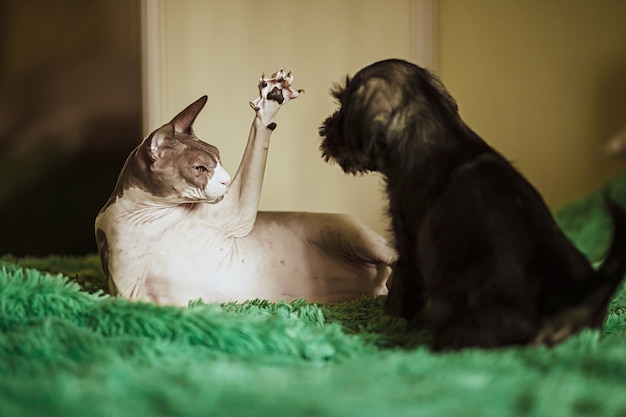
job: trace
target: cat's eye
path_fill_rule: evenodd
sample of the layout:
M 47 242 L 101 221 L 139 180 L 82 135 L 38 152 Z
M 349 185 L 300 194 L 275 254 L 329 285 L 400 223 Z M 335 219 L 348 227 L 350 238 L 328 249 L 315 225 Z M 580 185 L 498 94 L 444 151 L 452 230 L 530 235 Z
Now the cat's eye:
M 199 172 L 206 172 L 209 170 L 204 166 L 193 166 L 193 168 Z

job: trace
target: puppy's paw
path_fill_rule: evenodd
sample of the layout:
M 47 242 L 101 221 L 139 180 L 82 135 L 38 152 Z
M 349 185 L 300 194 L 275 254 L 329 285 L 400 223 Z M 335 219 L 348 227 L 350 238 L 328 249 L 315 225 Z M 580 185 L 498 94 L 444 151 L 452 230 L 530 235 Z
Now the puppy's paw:
M 265 78 L 264 74 L 261 75 L 258 85 L 259 91 L 259 97 L 250 102 L 250 106 L 254 109 L 264 126 L 266 126 L 272 129 L 276 126 L 274 120 L 280 106 L 297 97 L 305 91 L 303 90 L 295 90 L 291 88 L 293 81 L 293 76 L 291 72 L 285 73 L 283 67 L 280 70 L 272 74 L 270 78 Z

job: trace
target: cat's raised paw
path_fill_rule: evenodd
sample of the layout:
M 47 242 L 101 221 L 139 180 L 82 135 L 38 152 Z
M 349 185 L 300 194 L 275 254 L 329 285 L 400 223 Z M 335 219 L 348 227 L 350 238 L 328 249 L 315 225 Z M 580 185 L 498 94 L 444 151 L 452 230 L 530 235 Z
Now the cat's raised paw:
M 291 87 L 293 80 L 293 76 L 290 70 L 286 74 L 283 67 L 280 70 L 272 74 L 270 78 L 266 78 L 264 72 L 261 76 L 258 83 L 259 93 L 259 97 L 252 101 L 250 105 L 258 114 L 265 126 L 273 125 L 275 128 L 274 118 L 280 106 L 304 93 L 303 89 L 295 90 Z

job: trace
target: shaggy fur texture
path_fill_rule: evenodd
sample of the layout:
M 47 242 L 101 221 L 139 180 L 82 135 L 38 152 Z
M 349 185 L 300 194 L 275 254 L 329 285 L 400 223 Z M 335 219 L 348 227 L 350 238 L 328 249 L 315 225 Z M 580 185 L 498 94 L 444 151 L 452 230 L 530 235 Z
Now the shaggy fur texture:
M 623 209 L 607 199 L 616 228 L 613 244 L 604 266 L 596 273 L 584 256 L 572 245 L 557 227 L 549 210 L 536 190 L 499 154 L 486 143 L 462 121 L 455 102 L 438 79 L 425 69 L 401 60 L 385 60 L 366 67 L 332 91 L 341 107 L 324 122 L 320 130 L 323 158 L 335 160 L 347 173 L 380 172 L 386 179 L 390 215 L 399 258 L 393 272 L 387 307 L 389 313 L 424 322 L 433 332 L 435 350 L 537 343 L 554 344 L 585 327 L 599 327 L 604 320 L 608 301 L 621 281 L 626 268 L 626 215 Z

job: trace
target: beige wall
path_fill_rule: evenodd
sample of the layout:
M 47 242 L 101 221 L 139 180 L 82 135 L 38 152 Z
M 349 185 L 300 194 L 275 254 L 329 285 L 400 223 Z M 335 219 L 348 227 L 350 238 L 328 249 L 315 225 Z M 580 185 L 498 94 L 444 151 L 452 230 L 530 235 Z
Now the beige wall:
M 296 210 L 342 212 L 353 213 L 380 232 L 386 232 L 381 180 L 378 176 L 356 177 L 346 176 L 338 166 L 324 163 L 320 156 L 318 130 L 320 124 L 336 107 L 328 92 L 332 84 L 374 61 L 390 57 L 411 58 L 416 46 L 412 25 L 414 1 L 394 1 L 395 8 L 382 1 L 320 0 L 308 2 L 282 0 L 217 1 L 161 0 L 159 52 L 160 63 L 157 87 L 160 91 L 158 114 L 151 117 L 163 123 L 203 93 L 211 98 L 196 123 L 196 135 L 220 148 L 224 166 L 234 175 L 241 158 L 254 114 L 248 104 L 258 93 L 256 85 L 261 72 L 271 73 L 283 66 L 295 74 L 295 88 L 305 88 L 305 94 L 282 109 L 277 119 L 278 127 L 272 138 L 260 207 L 264 210 Z M 156 120 L 150 128 L 156 128 Z
M 376 60 L 392 57 L 414 60 L 419 56 L 415 10 L 420 1 L 364 1 L 348 0 L 290 1 L 280 0 L 254 1 L 146 0 L 159 7 L 152 19 L 159 24 L 159 32 L 148 39 L 156 64 L 150 65 L 149 74 L 154 80 L 149 95 L 150 131 L 204 93 L 211 99 L 196 124 L 196 135 L 220 148 L 225 167 L 234 174 L 242 154 L 253 113 L 246 104 L 256 95 L 255 83 L 261 71 L 269 73 L 282 66 L 294 71 L 296 88 L 305 88 L 306 94 L 282 110 L 278 118 L 278 129 L 273 136 L 261 203 L 262 210 L 340 211 L 356 214 L 380 232 L 386 231 L 381 180 L 375 176 L 353 178 L 343 174 L 337 166 L 325 164 L 319 156 L 317 126 L 335 107 L 327 92 L 332 83 Z M 621 164 L 598 157 L 597 148 L 626 121 L 626 1 L 548 0 L 436 0 L 436 70 L 457 100 L 466 122 L 521 169 L 554 207 L 596 186 L 621 169 Z
M 598 148 L 613 134 L 626 124 L 626 2 L 621 0 L 534 0 L 530 1 L 508 0 L 438 0 L 438 67 L 441 78 L 458 102 L 461 113 L 469 125 L 517 166 L 539 190 L 552 207 L 557 207 L 583 193 L 590 191 L 624 168 L 623 164 L 599 155 Z

